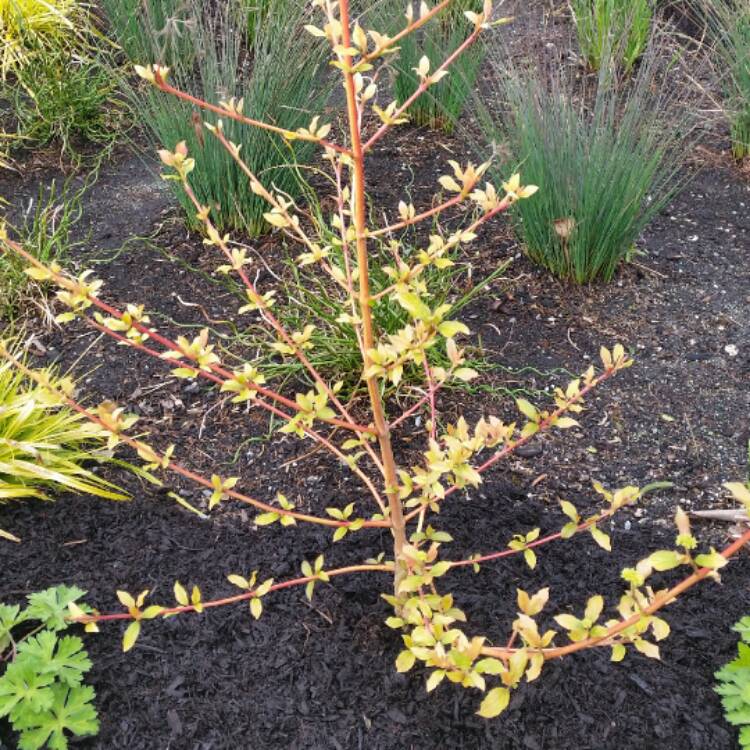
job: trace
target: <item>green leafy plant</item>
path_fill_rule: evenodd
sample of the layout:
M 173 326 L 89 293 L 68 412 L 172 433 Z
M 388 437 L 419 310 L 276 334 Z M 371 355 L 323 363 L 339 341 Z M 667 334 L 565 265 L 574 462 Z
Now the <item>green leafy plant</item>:
M 407 104 L 379 99 L 377 82 L 383 55 L 450 6 L 450 0 L 426 6 L 393 37 L 362 26 L 350 16 L 349 0 L 314 0 L 323 20 L 305 29 L 315 38 L 327 38 L 345 92 L 347 138 L 328 140 L 329 129 L 317 118 L 288 137 L 318 146 L 334 192 L 330 199 L 336 208 L 324 233 L 308 225 L 287 195 L 263 183 L 227 136 L 225 120 L 277 132 L 275 124 L 257 122 L 226 102 L 206 129 L 246 173 L 252 191 L 266 201 L 266 221 L 302 245 L 299 265 L 313 267 L 344 300 L 360 353 L 360 371 L 368 396 L 354 404 L 341 399 L 341 378 L 322 375 L 311 362 L 311 330 L 287 330 L 276 315 L 278 290 L 256 284 L 246 249 L 235 245 L 214 225 L 212 208 L 200 202 L 191 185 L 198 164 L 184 142 L 159 153 L 164 166 L 180 183 L 204 229 L 206 246 L 219 252 L 219 270 L 241 280 L 246 296 L 237 320 L 263 320 L 276 338 L 280 355 L 300 362 L 315 385 L 287 393 L 253 357 L 226 364 L 209 330 L 174 341 L 153 326 L 144 308 L 132 303 L 123 311 L 100 298 L 101 283 L 85 273 L 75 278 L 38 261 L 9 239 L 3 247 L 28 261 L 35 275 L 59 286 L 63 323 L 75 318 L 168 367 L 175 378 L 207 381 L 236 406 L 235 418 L 244 419 L 247 408 L 266 411 L 287 439 L 309 439 L 359 479 L 360 487 L 324 508 L 282 495 L 261 500 L 243 491 L 243 477 L 200 473 L 180 462 L 176 445 L 158 446 L 148 434 L 130 435 L 135 419 L 111 404 L 89 409 L 64 392 L 45 383 L 51 398 L 74 408 L 137 453 L 149 471 L 169 472 L 208 490 L 208 511 L 234 501 L 254 509 L 256 526 L 314 524 L 330 530 L 332 542 L 359 548 L 357 534 L 391 534 L 392 548 L 371 559 L 335 568 L 328 566 L 323 553 L 301 561 L 300 575 L 278 582 L 256 570 L 226 571 L 232 594 L 205 598 L 200 585 L 173 582 L 174 601 L 148 603 L 149 592 L 115 592 L 121 608 L 111 613 L 84 613 L 72 618 L 83 623 L 123 622 L 123 650 L 135 648 L 143 628 L 161 619 L 244 603 L 257 620 L 273 592 L 299 586 L 311 600 L 317 589 L 343 575 L 386 574 L 390 581 L 382 597 L 393 609 L 385 623 L 401 635 L 395 668 L 404 673 L 418 664 L 426 671 L 428 692 L 445 680 L 482 693 L 479 714 L 490 719 L 504 711 L 521 680 L 537 680 L 547 661 L 595 647 L 610 648 L 613 661 L 620 661 L 631 648 L 656 659 L 669 627 L 660 610 L 692 586 L 716 574 L 750 539 L 749 530 L 722 551 L 699 552 L 685 512 L 677 511 L 675 549 L 656 550 L 622 572 L 625 590 L 612 617 L 605 619 L 603 598 L 596 593 L 577 609 L 540 616 L 550 599 L 548 587 L 531 594 L 519 588 L 513 608 L 517 612 L 504 646 L 493 646 L 472 627 L 450 588 L 451 572 L 518 555 L 532 569 L 547 543 L 585 537 L 608 551 L 613 543 L 605 530 L 613 516 L 667 483 L 609 489 L 594 481 L 602 507 L 584 517 L 569 500 L 559 503 L 560 532 L 542 536 L 539 527 L 510 531 L 504 547 L 453 558 L 445 551 L 453 540 L 439 513 L 462 491 L 479 487 L 486 472 L 543 433 L 580 428 L 576 418 L 591 391 L 634 363 L 621 344 L 599 350 L 600 363 L 555 391 L 545 409 L 521 397 L 514 402 L 517 415 L 508 422 L 487 413 L 472 425 L 461 415 L 452 424 L 440 418 L 443 389 L 451 382 L 474 379 L 461 344 L 470 333 L 449 302 L 437 304 L 426 295 L 424 274 L 447 269 L 452 256 L 473 241 L 486 223 L 517 205 L 537 199 L 537 189 L 514 174 L 496 186 L 486 178 L 491 165 L 451 162 L 437 181 L 444 194 L 401 201 L 397 211 L 368 212 L 368 156 L 394 126 L 403 121 Z M 382 331 L 374 317 L 373 244 L 385 236 L 392 242 L 391 283 L 376 294 L 408 313 L 408 320 L 394 335 Z M 425 368 L 421 390 L 406 407 L 384 396 L 412 362 Z M 139 75 L 160 91 L 215 113 L 216 107 L 170 84 L 164 67 L 138 67 Z M 400 252 L 412 227 L 429 220 L 436 226 L 412 257 Z M 492 2 L 486 0 L 480 13 L 468 16 L 472 26 L 463 48 L 475 42 L 492 21 Z M 687 568 L 686 577 L 670 588 L 655 587 L 660 573 Z M 423 74 L 418 93 L 439 82 L 448 60 Z M 445 224 L 445 211 L 460 206 L 473 209 L 459 226 Z M 431 366 L 429 351 L 444 345 L 449 366 Z M 423 430 L 404 432 L 404 420 L 418 413 Z M 35 376 L 17 357 L 5 352 L 5 358 L 30 378 Z M 410 443 L 408 454 L 401 451 L 403 437 Z
M 651 35 L 651 25 L 654 9 L 654 0 L 570 0 L 581 54 L 591 70 L 598 71 L 605 62 L 617 61 L 629 72 L 643 53 Z
M 226 134 L 238 144 L 251 169 L 293 199 L 305 190 L 301 167 L 308 163 L 314 151 L 306 140 L 283 140 L 278 134 L 293 132 L 310 122 L 310 110 L 321 110 L 331 91 L 326 70 L 325 45 L 301 31 L 310 11 L 297 0 L 277 0 L 273 13 L 265 15 L 255 25 L 251 50 L 247 51 L 245 16 L 249 11 L 236 2 L 227 3 L 218 11 L 210 0 L 190 0 L 173 9 L 167 0 L 155 4 L 154 9 L 128 15 L 118 0 L 104 0 L 119 41 L 136 62 L 157 61 L 171 65 L 171 73 L 177 85 L 211 98 L 219 91 L 228 105 L 253 118 L 264 118 L 278 127 L 276 133 L 239 127 L 232 119 L 226 121 Z M 254 236 L 268 231 L 269 225 L 264 218 L 264 201 L 253 193 L 241 168 L 214 139 L 205 139 L 197 103 L 169 97 L 152 88 L 144 90 L 130 88 L 128 98 L 138 110 L 155 143 L 173 146 L 184 140 L 192 151 L 199 152 L 206 167 L 192 186 L 200 200 L 214 209 L 214 218 L 219 229 L 241 229 Z M 178 182 L 170 182 L 192 222 L 191 202 Z M 296 62 L 279 66 L 278 59 Z
M 750 747 L 750 617 L 744 617 L 731 628 L 740 634 L 740 639 L 736 658 L 725 665 L 714 674 L 719 684 L 715 687 L 716 692 L 722 697 L 722 703 L 727 721 L 733 725 L 739 727 L 740 746 L 745 750 Z
M 735 158 L 741 160 L 750 154 L 750 0 L 692 0 L 698 11 L 705 20 L 712 43 L 712 53 L 716 61 L 721 85 L 724 91 L 726 112 L 729 118 L 731 130 L 732 151 Z
M 458 47 L 466 37 L 471 25 L 465 14 L 482 10 L 482 0 L 455 0 L 440 19 L 401 41 L 392 62 L 395 97 L 399 104 L 411 102 L 406 111 L 413 124 L 452 133 L 470 97 L 485 55 L 485 48 L 480 44 L 472 45 L 456 58 L 444 77 L 421 95 L 415 96 L 421 81 L 420 68 L 433 69 Z M 375 4 L 375 9 L 370 15 L 379 27 L 392 34 L 398 33 L 403 21 L 404 4 L 402 0 L 386 0 Z M 407 5 L 407 19 L 414 16 L 417 3 L 410 1 Z
M 645 60 L 634 80 L 625 83 L 615 78 L 603 67 L 590 90 L 580 97 L 574 92 L 575 86 L 565 70 L 551 71 L 546 79 L 528 69 L 507 69 L 502 58 L 493 59 L 500 101 L 506 102 L 507 111 L 483 115 L 482 126 L 487 142 L 505 144 L 500 165 L 521 164 L 527 177 L 541 188 L 534 201 L 525 201 L 513 209 L 513 224 L 518 237 L 529 257 L 556 275 L 580 283 L 611 279 L 620 263 L 629 257 L 641 232 L 660 211 L 684 182 L 683 162 L 694 131 L 675 105 L 667 72 L 661 70 L 655 58 Z
M 71 625 L 68 618 L 91 612 L 80 600 L 86 593 L 74 587 L 59 586 L 28 595 L 28 606 L 0 604 L 0 663 L 8 662 L 0 677 L 0 719 L 7 719 L 15 731 L 19 732 L 18 750 L 38 750 L 45 747 L 55 750 L 67 750 L 69 735 L 80 737 L 95 735 L 99 731 L 94 689 L 84 683 L 84 676 L 92 666 L 80 637 L 60 633 Z

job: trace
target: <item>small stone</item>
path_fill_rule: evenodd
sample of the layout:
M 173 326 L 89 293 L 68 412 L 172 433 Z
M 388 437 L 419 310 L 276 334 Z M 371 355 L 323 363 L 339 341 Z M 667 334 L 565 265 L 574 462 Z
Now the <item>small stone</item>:
M 524 445 L 519 447 L 515 450 L 515 454 L 519 457 L 524 458 L 532 458 L 541 455 L 543 451 L 542 445 L 538 443 Z

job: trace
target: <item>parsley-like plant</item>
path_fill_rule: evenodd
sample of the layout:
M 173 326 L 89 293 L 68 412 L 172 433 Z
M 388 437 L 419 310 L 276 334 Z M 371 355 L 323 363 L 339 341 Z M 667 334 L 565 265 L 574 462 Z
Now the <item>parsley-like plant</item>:
M 27 606 L 0 604 L 0 664 L 8 663 L 0 674 L 0 719 L 7 719 L 19 735 L 18 750 L 39 750 L 46 747 L 52 750 L 67 750 L 69 735 L 80 737 L 97 734 L 99 727 L 96 709 L 93 704 L 95 693 L 91 686 L 84 684 L 84 676 L 92 666 L 80 637 L 61 633 L 70 626 L 70 613 L 85 614 L 91 610 L 79 600 L 86 593 L 78 588 L 61 586 L 28 595 Z
M 740 745 L 743 750 L 750 748 L 750 617 L 745 616 L 734 625 L 733 629 L 740 634 L 736 658 L 725 665 L 714 674 L 718 682 L 715 690 L 721 697 L 722 703 L 727 721 L 733 725 L 739 727 L 739 735 Z

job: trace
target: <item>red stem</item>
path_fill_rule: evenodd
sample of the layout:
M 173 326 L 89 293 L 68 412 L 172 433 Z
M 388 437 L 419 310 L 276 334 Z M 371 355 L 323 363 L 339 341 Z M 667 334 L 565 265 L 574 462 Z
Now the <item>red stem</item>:
M 192 104 L 202 109 L 211 111 L 223 117 L 278 134 L 287 140 L 302 140 L 317 143 L 323 148 L 330 148 L 342 154 L 350 154 L 349 150 L 329 141 L 315 137 L 304 136 L 274 125 L 253 119 L 198 98 L 166 83 L 159 72 L 154 72 L 155 85 L 162 91 Z
M 350 566 L 325 572 L 328 577 L 332 577 L 357 572 L 392 572 L 392 566 L 385 564 L 375 564 L 371 565 L 364 565 Z M 135 619 L 129 612 L 100 615 L 87 615 L 75 618 L 70 618 L 70 622 L 88 623 Z M 223 606 L 251 599 L 255 596 L 255 590 L 233 596 L 204 602 L 200 605 L 203 609 Z M 318 576 L 308 576 L 289 580 L 273 585 L 269 588 L 268 593 L 309 583 L 311 581 L 318 580 Z M 159 616 L 171 614 L 179 614 L 196 611 L 196 606 L 192 605 L 165 608 Z
M 617 372 L 617 368 L 614 366 L 604 372 L 581 390 L 575 397 L 571 399 L 565 407 L 561 407 L 539 423 L 539 430 L 537 434 L 550 428 L 556 419 L 568 411 L 570 405 L 582 400 L 591 390 L 612 376 Z M 500 460 L 514 453 L 518 448 L 531 441 L 537 435 L 530 435 L 521 438 L 497 452 L 475 469 L 480 473 L 485 471 Z M 448 496 L 462 488 L 455 485 L 446 490 L 443 500 Z M 405 520 L 410 521 L 420 513 L 420 509 L 418 508 L 406 515 Z
M 713 571 L 709 568 L 701 568 L 667 591 L 657 595 L 652 603 L 639 612 L 609 628 L 605 634 L 597 638 L 591 638 L 562 647 L 541 649 L 545 659 L 559 658 L 578 651 L 600 645 L 608 645 L 607 641 L 619 633 L 638 623 L 645 616 L 653 614 L 674 600 L 682 593 L 710 575 Z M 750 529 L 722 551 L 721 555 L 727 559 L 731 558 L 739 550 L 750 541 Z M 481 650 L 484 655 L 506 658 L 513 653 L 513 649 L 486 647 Z

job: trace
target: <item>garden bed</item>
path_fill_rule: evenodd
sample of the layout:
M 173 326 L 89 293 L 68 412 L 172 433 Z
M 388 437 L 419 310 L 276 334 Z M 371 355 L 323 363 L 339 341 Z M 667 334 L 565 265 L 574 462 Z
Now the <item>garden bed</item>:
M 613 552 L 607 554 L 586 535 L 544 547 L 532 572 L 519 556 L 450 574 L 458 605 L 469 614 L 468 632 L 485 633 L 492 644 L 503 645 L 515 613 L 515 590 L 551 587 L 549 611 L 579 611 L 588 597 L 599 592 L 612 607 L 624 589 L 619 572 L 655 550 L 674 546 L 674 509 L 699 510 L 729 505 L 721 483 L 746 477 L 750 434 L 750 185 L 739 169 L 707 145 L 695 156 L 689 186 L 660 214 L 637 245 L 644 253 L 620 269 L 613 283 L 579 287 L 559 282 L 523 257 L 505 220 L 494 220 L 467 249 L 472 272 L 461 279 L 467 287 L 511 259 L 507 273 L 460 313 L 493 368 L 482 373 L 476 391 L 448 390 L 439 396 L 446 420 L 512 413 L 512 391 L 545 405 L 544 392 L 597 361 L 599 346 L 620 342 L 635 353 L 635 365 L 597 390 L 580 419 L 583 429 L 537 439 L 519 456 L 490 470 L 480 488 L 453 496 L 437 518 L 454 536 L 451 559 L 504 548 L 513 534 L 540 527 L 542 534 L 557 532 L 565 521 L 557 502 L 569 498 L 584 515 L 601 507 L 591 481 L 613 487 L 667 480 L 675 485 L 617 514 L 611 528 Z M 732 623 L 750 612 L 749 560 L 743 552 L 722 571 L 722 585 L 705 581 L 663 611 L 673 633 L 660 646 L 662 662 L 630 650 L 623 663 L 611 663 L 609 649 L 587 651 L 546 665 L 541 678 L 514 691 L 509 710 L 492 722 L 475 716 L 481 694 L 446 682 L 427 695 L 422 671 L 398 674 L 393 666 L 402 638 L 383 624 L 392 611 L 379 595 L 391 585 L 383 574 L 346 577 L 317 587 L 311 604 L 300 587 L 270 595 L 262 619 L 254 620 L 245 604 L 148 624 L 131 653 L 121 654 L 122 626 L 104 623 L 100 634 L 86 637 L 102 730 L 97 737 L 75 742 L 74 748 L 313 750 L 481 750 L 728 750 L 737 747 L 736 731 L 724 721 L 712 674 L 736 651 Z M 255 570 L 278 581 L 298 575 L 301 563 L 323 553 L 328 567 L 376 556 L 392 546 L 388 532 L 368 529 L 333 545 L 330 532 L 314 526 L 256 528 L 246 506 L 226 500 L 205 519 L 178 506 L 166 493 L 173 489 L 201 510 L 207 507 L 206 493 L 178 481 L 158 491 L 122 471 L 105 470 L 133 494 L 130 503 L 62 496 L 53 504 L 33 502 L 0 506 L 0 526 L 22 537 L 21 545 L 0 542 L 0 601 L 17 601 L 30 592 L 64 582 L 87 590 L 86 602 L 104 611 L 118 610 L 115 591 L 151 590 L 154 601 L 170 601 L 173 581 L 199 585 L 207 598 L 235 593 L 225 575 Z M 182 461 L 199 472 L 241 476 L 243 491 L 263 499 L 282 491 L 304 511 L 319 514 L 360 498 L 361 489 L 328 455 L 291 436 L 269 442 L 267 418 L 218 401 L 207 385 L 165 378 L 167 369 L 79 324 L 37 334 L 36 359 L 74 368 L 87 404 L 110 398 L 137 414 L 159 448 L 175 443 Z M 193 335 L 206 324 L 228 343 L 237 299 L 207 275 L 216 265 L 199 237 L 186 231 L 163 185 L 141 161 L 123 153 L 86 197 L 80 232 L 90 239 L 74 262 L 105 280 L 104 299 L 145 304 L 157 326 L 171 335 Z M 464 152 L 462 139 L 401 129 L 374 154 L 372 198 L 392 211 L 402 195 L 402 181 L 418 193 L 431 192 L 446 160 Z M 255 242 L 261 274 L 283 273 L 284 246 L 274 237 Z M 2 176 L 0 187 L 6 196 L 32 196 L 47 172 Z M 728 526 L 693 522 L 701 547 L 726 545 Z M 394 446 L 403 458 L 417 453 L 407 428 Z M 1 726 L 0 747 L 14 748 L 14 737 Z M 673 574 L 660 574 L 660 583 L 680 580 Z

